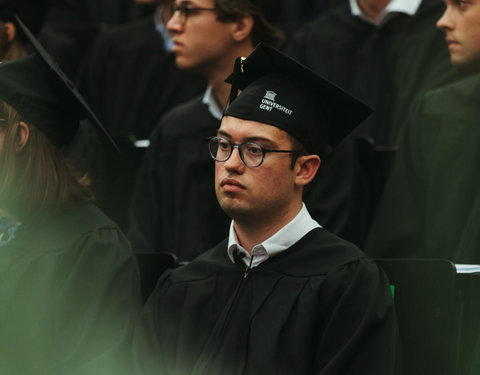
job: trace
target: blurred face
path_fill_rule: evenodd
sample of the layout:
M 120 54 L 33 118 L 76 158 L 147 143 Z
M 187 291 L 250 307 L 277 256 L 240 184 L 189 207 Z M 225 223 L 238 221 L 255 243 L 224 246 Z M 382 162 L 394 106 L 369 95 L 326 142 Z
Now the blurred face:
M 174 12 L 172 17 L 167 24 L 167 28 L 171 35 L 174 43 L 173 52 L 176 57 L 176 64 L 181 69 L 191 69 L 206 73 L 207 71 L 215 69 L 216 64 L 224 60 L 227 53 L 224 53 L 232 48 L 234 42 L 231 37 L 233 22 L 221 22 L 217 20 L 217 12 L 210 10 L 194 10 L 194 8 L 205 8 L 210 9 L 215 8 L 214 0 L 193 0 L 189 1 L 175 1 L 176 6 L 182 5 L 191 9 L 187 17 L 179 11 Z
M 224 162 L 215 162 L 215 186 L 217 198 L 222 209 L 234 220 L 247 222 L 264 221 L 280 217 L 296 208 L 301 201 L 301 192 L 298 196 L 298 188 L 295 184 L 295 172 L 290 168 L 291 162 L 291 157 L 289 153 L 266 153 L 263 163 L 255 168 L 247 167 L 240 158 L 239 151 L 235 148 L 229 159 Z M 290 150 L 292 146 L 286 132 L 272 126 L 252 121 L 243 120 L 227 116 L 223 119 L 217 135 L 225 138 L 237 144 L 248 142 L 254 142 L 268 149 Z
M 476 67 L 477 71 L 480 67 L 480 0 L 445 0 L 446 8 L 444 13 L 437 23 L 437 27 L 446 32 L 446 39 L 450 55 L 451 62 L 454 66 L 461 67 Z

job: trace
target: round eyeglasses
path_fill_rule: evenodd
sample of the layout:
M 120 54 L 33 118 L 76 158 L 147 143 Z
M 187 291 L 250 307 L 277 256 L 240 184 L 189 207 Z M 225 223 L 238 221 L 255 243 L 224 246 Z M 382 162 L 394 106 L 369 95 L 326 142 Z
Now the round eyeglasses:
M 178 4 L 180 5 L 172 4 L 170 8 L 171 13 L 170 13 L 172 18 L 176 12 L 179 11 L 179 21 L 181 24 L 185 24 L 189 16 L 197 14 L 202 11 L 211 11 L 215 12 L 218 10 L 215 8 L 193 7 L 191 7 L 188 3 L 182 2 L 184 3 Z
M 252 142 L 248 142 L 240 144 L 236 144 L 223 137 L 216 136 L 207 139 L 211 157 L 218 162 L 224 162 L 229 159 L 233 152 L 234 148 L 238 149 L 242 162 L 248 167 L 254 168 L 258 167 L 263 163 L 266 153 L 274 152 L 275 153 L 299 153 L 298 151 L 290 150 L 277 150 L 267 149 L 256 143 Z

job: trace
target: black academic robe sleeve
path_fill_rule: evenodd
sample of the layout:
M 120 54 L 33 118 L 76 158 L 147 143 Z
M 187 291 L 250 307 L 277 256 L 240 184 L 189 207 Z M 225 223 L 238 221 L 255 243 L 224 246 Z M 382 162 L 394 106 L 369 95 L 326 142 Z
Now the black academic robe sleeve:
M 312 231 L 290 249 L 250 270 L 245 277 L 245 267 L 231 263 L 226 254 L 226 241 L 186 266 L 164 275 L 146 305 L 136 337 L 134 349 L 137 362 L 145 374 L 161 373 L 166 374 L 243 374 L 400 374 L 401 370 L 399 338 L 392 298 L 385 273 L 358 250 L 322 229 Z

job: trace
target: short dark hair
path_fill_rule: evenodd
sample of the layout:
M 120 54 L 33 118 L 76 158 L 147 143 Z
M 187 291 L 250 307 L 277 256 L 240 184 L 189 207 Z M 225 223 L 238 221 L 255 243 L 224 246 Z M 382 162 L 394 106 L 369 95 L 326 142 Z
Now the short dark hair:
M 217 10 L 218 20 L 222 22 L 232 21 L 241 15 L 247 14 L 252 16 L 254 20 L 254 24 L 251 35 L 252 39 L 252 43 L 254 46 L 263 41 L 277 48 L 281 46 L 285 39 L 285 35 L 283 31 L 269 21 L 262 10 L 261 6 L 255 4 L 250 0 L 215 0 L 215 6 Z
M 292 135 L 288 133 L 287 134 L 288 138 L 290 141 L 291 145 L 291 149 L 295 151 L 294 153 L 291 153 L 291 163 L 290 167 L 293 171 L 293 169 L 297 160 L 299 156 L 309 155 L 309 153 L 306 148 L 297 138 Z

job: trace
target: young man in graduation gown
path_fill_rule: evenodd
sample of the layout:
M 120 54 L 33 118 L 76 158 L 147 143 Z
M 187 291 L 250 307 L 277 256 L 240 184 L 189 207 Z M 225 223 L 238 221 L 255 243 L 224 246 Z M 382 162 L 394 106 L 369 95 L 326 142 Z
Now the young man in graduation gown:
M 214 170 L 208 153 L 203 144 L 203 139 L 214 133 L 219 126 L 222 113 L 228 98 L 229 87 L 223 80 L 230 73 L 236 57 L 249 55 L 261 39 L 277 45 L 281 39 L 281 32 L 267 20 L 273 18 L 281 3 L 269 0 L 204 0 L 182 1 L 176 0 L 173 16 L 167 24 L 167 29 L 172 35 L 176 64 L 180 69 L 196 71 L 208 79 L 208 87 L 205 93 L 186 103 L 176 107 L 166 114 L 150 136 L 151 144 L 144 157 L 131 205 L 129 236 L 135 251 L 172 251 L 182 260 L 191 260 L 201 252 L 217 243 L 228 233 L 228 221 L 218 205 L 215 197 L 212 178 Z M 184 233 L 188 227 L 188 236 Z
M 443 0 L 350 0 L 324 14 L 293 37 L 285 50 L 292 56 L 358 97 L 376 110 L 341 146 L 343 150 L 324 162 L 324 166 L 305 197 L 313 216 L 333 232 L 361 246 L 364 242 L 378 196 L 391 167 L 391 162 L 401 128 L 406 118 L 406 114 L 416 96 L 425 91 L 450 82 L 457 76 L 449 63 L 443 34 L 434 27 L 444 8 Z M 374 142 L 376 152 L 370 152 L 370 140 Z
M 367 244 L 368 252 L 374 256 L 391 257 L 428 257 L 449 259 L 457 263 L 480 263 L 480 240 L 479 233 L 480 215 L 479 174 L 476 167 L 480 148 L 480 133 L 479 128 L 480 74 L 480 0 L 460 2 L 448 0 L 445 12 L 436 25 L 445 32 L 452 65 L 462 70 L 473 73 L 470 77 L 448 86 L 427 93 L 419 99 L 410 115 L 392 172 L 377 212 Z
M 209 139 L 209 150 L 215 162 L 215 191 L 221 207 L 232 219 L 228 238 L 183 267 L 170 271 L 162 277 L 144 310 L 142 325 L 137 333 L 136 352 L 145 355 L 137 360 L 144 373 L 184 374 L 397 374 L 400 370 L 398 334 L 392 296 L 384 272 L 358 248 L 325 230 L 311 218 L 302 200 L 303 189 L 313 179 L 324 155 L 370 113 L 370 109 L 346 93 L 290 58 L 265 44 L 260 44 L 246 60 L 238 59 L 232 77 L 232 95 L 216 136 Z

